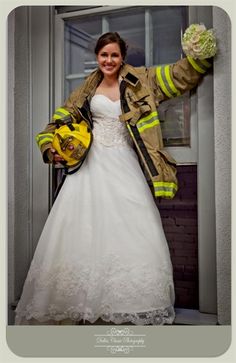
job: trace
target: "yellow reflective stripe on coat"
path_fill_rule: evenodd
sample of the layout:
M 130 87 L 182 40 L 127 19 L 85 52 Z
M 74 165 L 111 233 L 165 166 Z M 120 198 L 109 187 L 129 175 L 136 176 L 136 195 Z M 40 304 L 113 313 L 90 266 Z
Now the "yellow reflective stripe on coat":
M 135 140 L 135 138 L 130 126 L 127 122 L 126 124 L 132 138 Z
M 211 66 L 211 64 L 205 60 L 195 59 L 189 56 L 187 56 L 187 58 L 190 63 L 195 70 L 200 73 L 204 74 Z
M 140 119 L 137 123 L 136 125 L 139 131 L 139 133 L 143 132 L 145 129 L 153 127 L 159 124 L 160 123 L 158 117 L 157 118 L 158 114 L 156 110 L 149 115 L 145 117 Z
M 174 96 L 178 95 L 179 97 L 180 93 L 176 88 L 172 80 L 172 78 L 170 72 L 170 65 L 166 65 L 164 68 L 165 75 L 167 82 L 168 85 L 171 89 L 173 97 Z
M 156 197 L 162 197 L 173 198 L 175 195 L 178 189 L 177 184 L 173 182 L 155 182 L 154 180 L 153 184 L 154 188 L 154 193 Z
M 180 94 L 180 93 L 175 86 L 170 72 L 170 65 L 167 65 L 163 66 L 158 66 L 156 69 L 156 76 L 161 88 L 166 95 L 170 98 L 181 95 Z
M 56 110 L 53 116 L 54 121 L 55 120 L 59 119 L 63 119 L 66 116 L 70 116 L 70 113 L 65 109 L 61 107 L 57 109 Z
M 161 71 L 162 71 L 162 67 L 160 66 L 156 68 L 156 75 L 158 83 L 159 83 L 162 90 L 170 99 L 172 97 L 167 88 L 166 87 L 166 86 L 162 78 Z
M 53 138 L 53 134 L 51 133 L 43 133 L 45 134 L 40 134 L 36 136 L 36 140 L 39 147 L 40 147 L 45 143 L 52 142 Z

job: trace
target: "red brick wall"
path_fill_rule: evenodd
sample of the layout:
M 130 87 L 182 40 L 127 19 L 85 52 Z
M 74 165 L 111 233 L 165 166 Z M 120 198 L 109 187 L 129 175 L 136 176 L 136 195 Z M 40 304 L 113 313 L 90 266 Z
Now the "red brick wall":
M 177 170 L 179 183 L 179 189 L 174 199 L 170 200 L 161 199 L 156 201 L 162 220 L 170 251 L 173 266 L 175 289 L 176 298 L 175 307 L 182 308 L 198 309 L 198 251 L 197 218 L 197 166 L 178 166 Z

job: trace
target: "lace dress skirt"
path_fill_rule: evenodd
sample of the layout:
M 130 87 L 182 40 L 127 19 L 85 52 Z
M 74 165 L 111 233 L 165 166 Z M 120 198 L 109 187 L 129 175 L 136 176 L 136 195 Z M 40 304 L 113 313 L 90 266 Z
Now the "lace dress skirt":
M 101 95 L 95 95 L 90 103 L 94 121 L 94 141 L 86 160 L 78 172 L 67 177 L 48 217 L 40 238 L 25 282 L 21 298 L 17 306 L 15 324 L 52 324 L 67 319 L 74 322 L 85 320 L 93 323 L 100 318 L 105 321 L 120 324 L 127 322 L 140 325 L 149 324 L 171 324 L 174 319 L 174 291 L 172 269 L 169 252 L 159 213 L 138 161 L 125 125 L 119 121 L 120 101 L 114 102 Z

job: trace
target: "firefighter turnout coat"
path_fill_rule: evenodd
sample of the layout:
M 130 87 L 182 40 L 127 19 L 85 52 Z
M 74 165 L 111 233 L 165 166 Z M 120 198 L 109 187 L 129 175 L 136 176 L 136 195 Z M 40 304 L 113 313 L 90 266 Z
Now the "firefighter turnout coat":
M 145 176 L 152 188 L 155 197 L 173 198 L 177 191 L 178 185 L 176 174 L 176 162 L 164 149 L 160 124 L 158 116 L 158 105 L 162 102 L 170 98 L 178 96 L 195 87 L 199 82 L 201 78 L 211 66 L 211 61 L 194 59 L 188 56 L 172 64 L 148 68 L 144 67 L 136 67 L 126 64 L 122 65 L 119 73 L 120 87 L 120 94 L 122 114 L 120 116 L 121 121 L 126 123 L 127 127 L 132 138 Z M 54 132 L 56 128 L 56 120 L 69 120 L 76 123 L 85 120 L 92 132 L 93 124 L 89 106 L 91 98 L 95 93 L 97 87 L 102 79 L 102 72 L 98 69 L 91 73 L 80 87 L 73 91 L 64 105 L 56 110 L 51 121 L 44 130 L 37 135 L 36 139 L 42 153 L 44 161 L 48 162 L 52 161 L 49 150 L 51 148 Z

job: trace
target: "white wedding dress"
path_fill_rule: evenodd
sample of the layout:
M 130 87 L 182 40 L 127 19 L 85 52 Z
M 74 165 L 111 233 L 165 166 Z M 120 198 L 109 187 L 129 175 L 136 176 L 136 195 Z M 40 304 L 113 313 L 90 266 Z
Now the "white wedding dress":
M 125 124 L 119 120 L 120 102 L 111 100 L 105 96 L 98 94 L 92 98 L 91 107 L 94 123 L 94 140 L 90 151 L 80 170 L 74 174 L 67 177 L 49 215 L 38 243 L 32 263 L 25 282 L 21 298 L 17 306 L 15 324 L 49 324 L 53 321 L 68 319 L 75 321 L 87 320 L 93 324 L 98 318 L 118 324 L 128 322 L 139 325 L 150 324 L 159 325 L 172 323 L 174 319 L 174 292 L 172 270 L 169 252 L 159 213 L 140 166 Z

